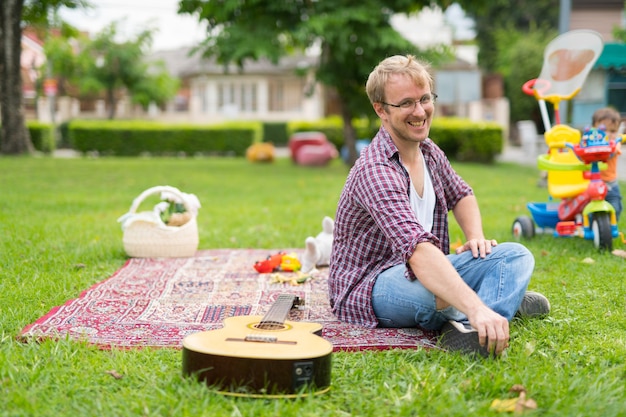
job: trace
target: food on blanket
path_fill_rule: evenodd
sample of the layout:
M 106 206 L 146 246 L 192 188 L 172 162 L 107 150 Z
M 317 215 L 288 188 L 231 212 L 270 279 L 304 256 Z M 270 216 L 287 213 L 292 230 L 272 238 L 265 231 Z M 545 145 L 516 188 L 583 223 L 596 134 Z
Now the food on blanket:
M 281 284 L 284 283 L 288 283 L 293 286 L 301 285 L 307 281 L 311 276 L 311 275 L 303 273 L 299 271 L 294 274 L 287 275 L 279 273 L 275 273 L 270 276 L 269 284 L 277 283 Z
M 301 264 L 298 258 L 296 253 L 290 253 L 292 254 L 283 255 L 280 266 L 280 270 L 287 272 L 293 272 L 297 271 L 301 269 Z
M 291 272 L 297 271 L 301 269 L 301 264 L 296 253 L 287 254 L 284 252 L 280 252 L 276 254 L 268 256 L 266 260 L 258 261 L 253 266 L 256 271 L 260 273 L 268 273 L 280 271 Z
M 273 272 L 279 268 L 282 261 L 282 257 L 287 254 L 283 252 L 276 253 L 278 254 L 268 256 L 265 260 L 257 261 L 253 266 L 256 271 L 260 273 L 268 273 Z

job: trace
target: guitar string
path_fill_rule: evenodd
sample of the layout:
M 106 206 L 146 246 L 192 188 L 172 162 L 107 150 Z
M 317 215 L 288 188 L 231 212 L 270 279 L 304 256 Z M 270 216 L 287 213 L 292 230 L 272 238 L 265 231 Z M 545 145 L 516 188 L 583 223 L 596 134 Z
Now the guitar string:
M 286 329 L 285 321 L 290 311 L 298 297 L 290 294 L 280 294 L 268 311 L 263 317 L 260 322 L 252 326 L 253 330 L 244 340 L 251 341 L 278 343 L 278 336 L 268 333 L 268 331 Z

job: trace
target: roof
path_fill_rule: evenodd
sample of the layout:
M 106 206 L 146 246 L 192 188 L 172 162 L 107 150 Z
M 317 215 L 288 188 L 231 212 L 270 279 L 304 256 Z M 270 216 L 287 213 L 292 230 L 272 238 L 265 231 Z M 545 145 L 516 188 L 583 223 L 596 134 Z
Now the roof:
M 169 73 L 178 77 L 183 77 L 201 74 L 208 74 L 217 75 L 226 73 L 224 65 L 218 64 L 214 58 L 207 59 L 202 57 L 200 52 L 193 53 L 193 48 L 182 48 L 173 50 L 156 52 L 149 57 L 150 62 L 160 60 L 164 61 Z M 236 74 L 283 74 L 292 72 L 297 69 L 308 68 L 317 65 L 318 58 L 301 55 L 295 56 L 285 56 L 280 59 L 278 65 L 274 65 L 268 60 L 263 58 L 256 61 L 250 60 L 246 60 L 244 64 L 243 71 L 240 71 L 234 64 L 228 65 L 228 72 Z
M 594 68 L 603 68 L 607 69 L 614 68 L 626 68 L 626 44 L 620 43 L 606 43 L 600 56 L 594 66 Z
M 615 9 L 620 10 L 624 8 L 624 0 L 571 0 L 573 10 L 574 9 L 596 9 L 602 8 Z

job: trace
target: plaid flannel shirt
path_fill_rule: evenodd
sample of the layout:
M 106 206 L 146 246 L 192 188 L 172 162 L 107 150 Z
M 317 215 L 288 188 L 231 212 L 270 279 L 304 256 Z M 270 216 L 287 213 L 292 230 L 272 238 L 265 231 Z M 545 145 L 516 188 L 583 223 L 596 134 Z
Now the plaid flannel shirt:
M 454 170 L 442 150 L 430 138 L 421 143 L 420 147 L 431 176 L 436 198 L 432 231 L 426 232 L 417 220 L 409 201 L 410 176 L 399 160 L 399 153 L 388 132 L 382 126 L 371 143 L 362 153 L 349 174 L 339 200 L 335 221 L 334 237 L 329 272 L 329 296 L 333 311 L 339 320 L 374 328 L 378 325 L 371 303 L 371 294 L 377 276 L 387 268 L 400 264 L 407 264 L 417 245 L 422 242 L 430 242 L 449 254 L 448 214 L 462 198 L 473 193 L 472 189 Z M 412 270 L 408 268 L 407 279 L 416 280 Z

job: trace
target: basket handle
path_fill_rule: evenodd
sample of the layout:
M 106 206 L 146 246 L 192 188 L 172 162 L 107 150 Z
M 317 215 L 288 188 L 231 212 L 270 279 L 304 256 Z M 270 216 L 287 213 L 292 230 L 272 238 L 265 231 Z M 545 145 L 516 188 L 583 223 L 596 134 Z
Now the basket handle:
M 129 213 L 136 213 L 136 212 L 140 205 L 148 196 L 159 193 L 163 192 L 167 192 L 175 195 L 181 199 L 187 211 L 193 215 L 193 213 L 184 194 L 181 191 L 174 187 L 168 186 L 156 186 L 143 191 L 140 195 L 134 199 L 132 204 L 129 210 Z

